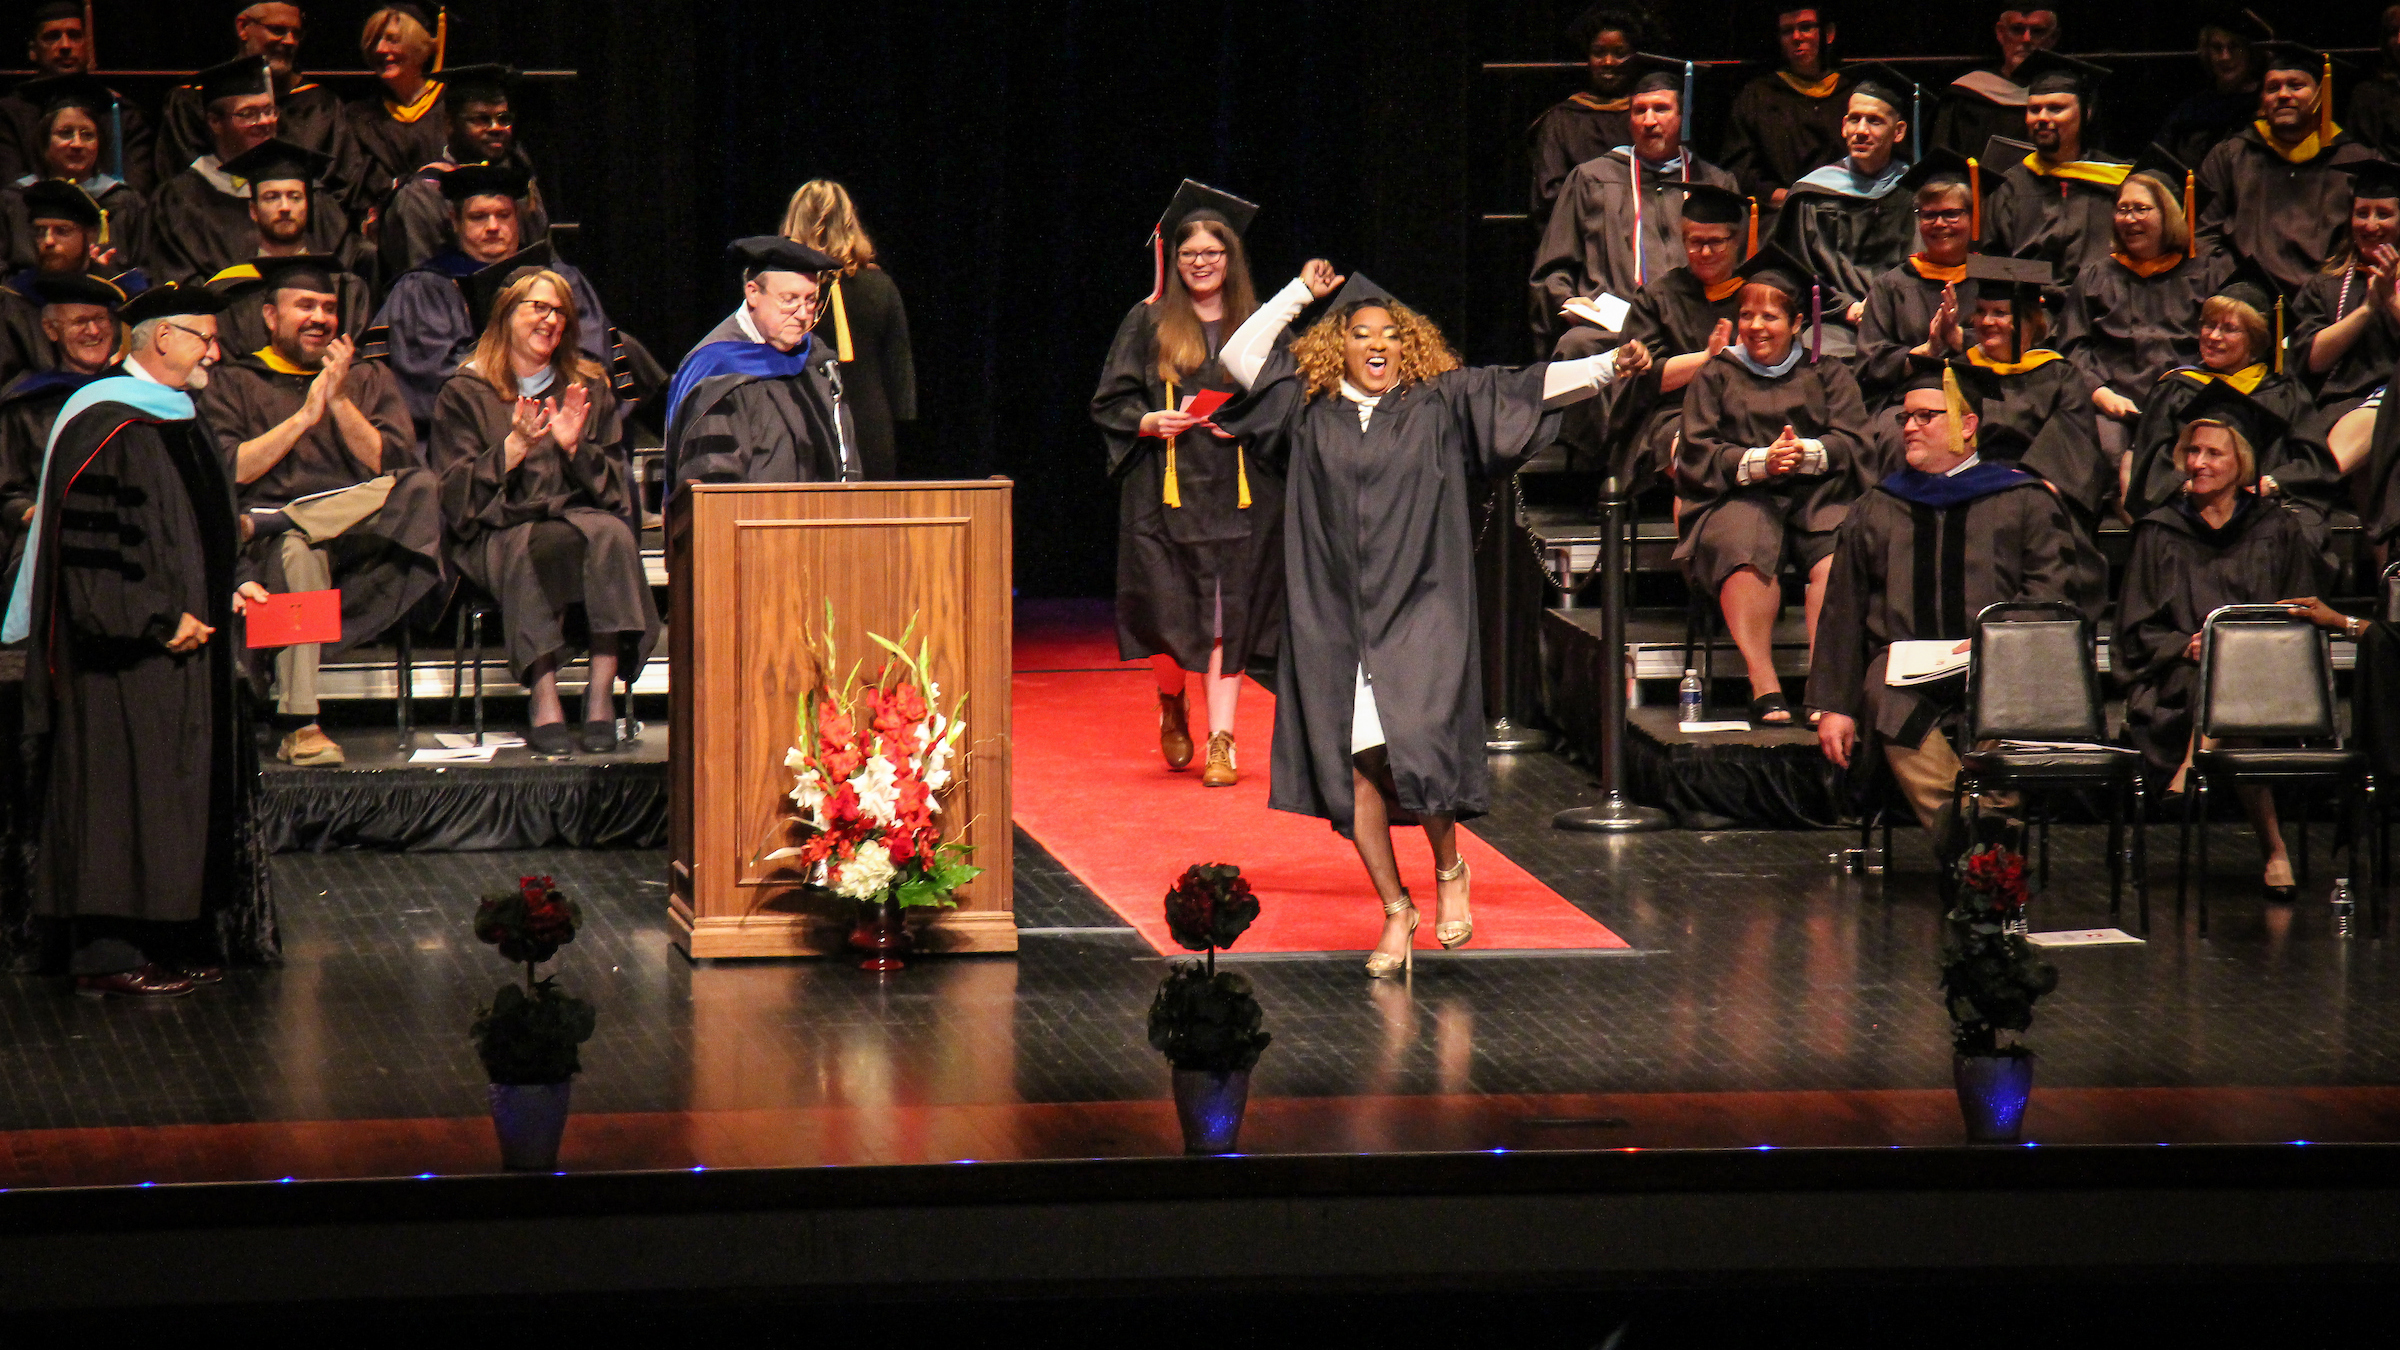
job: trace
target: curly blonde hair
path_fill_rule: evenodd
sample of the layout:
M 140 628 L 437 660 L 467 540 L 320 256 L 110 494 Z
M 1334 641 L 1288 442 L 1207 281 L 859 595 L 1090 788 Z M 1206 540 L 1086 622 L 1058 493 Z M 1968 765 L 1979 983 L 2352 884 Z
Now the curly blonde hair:
M 1400 334 L 1395 389 L 1460 368 L 1462 362 L 1432 321 L 1396 301 L 1360 302 L 1319 320 L 1292 343 L 1292 354 L 1303 380 L 1306 399 L 1336 394 L 1346 373 L 1344 329 L 1358 312 L 1375 306 L 1389 311 Z

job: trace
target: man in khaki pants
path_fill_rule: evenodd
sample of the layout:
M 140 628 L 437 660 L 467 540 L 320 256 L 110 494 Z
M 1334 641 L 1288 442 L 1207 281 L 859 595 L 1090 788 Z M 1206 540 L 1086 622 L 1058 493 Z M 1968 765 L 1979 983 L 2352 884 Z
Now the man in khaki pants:
M 391 629 L 439 581 L 441 530 L 437 480 L 417 462 L 414 428 L 396 383 L 381 363 L 357 361 L 342 331 L 340 264 L 329 257 L 257 258 L 262 286 L 240 302 L 258 306 L 268 341 L 253 353 L 230 353 L 199 401 L 201 414 L 231 467 L 253 532 L 245 562 L 272 590 L 307 591 L 341 586 L 343 633 L 335 652 L 374 639 Z M 317 674 L 324 647 L 303 644 L 280 649 L 274 660 L 280 759 L 300 765 L 340 764 L 344 753 L 318 724 Z

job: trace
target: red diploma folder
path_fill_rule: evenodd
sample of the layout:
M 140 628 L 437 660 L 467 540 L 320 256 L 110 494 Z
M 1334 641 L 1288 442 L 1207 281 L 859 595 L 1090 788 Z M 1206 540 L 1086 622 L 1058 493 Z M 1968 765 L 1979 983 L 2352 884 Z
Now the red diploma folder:
M 1188 398 L 1181 410 L 1191 416 L 1205 420 L 1229 401 L 1232 396 L 1228 391 L 1210 390 L 1197 393 Z
M 341 636 L 341 602 L 338 588 L 315 591 L 274 594 L 267 601 L 248 604 L 245 616 L 246 642 L 250 648 L 273 648 L 300 644 L 337 642 Z

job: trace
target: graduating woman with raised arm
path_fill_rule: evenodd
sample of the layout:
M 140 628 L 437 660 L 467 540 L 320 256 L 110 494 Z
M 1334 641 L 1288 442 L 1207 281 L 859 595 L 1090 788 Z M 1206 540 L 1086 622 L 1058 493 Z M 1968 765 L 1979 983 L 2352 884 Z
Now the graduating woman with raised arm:
M 1360 275 L 1345 281 L 1317 259 L 1237 330 L 1219 355 L 1225 371 L 1250 394 L 1215 420 L 1287 466 L 1285 569 L 1287 612 L 1272 759 L 1271 807 L 1324 818 L 1353 841 L 1384 909 L 1383 932 L 1365 967 L 1369 976 L 1392 976 L 1410 967 L 1418 912 L 1400 878 L 1389 832 L 1393 822 L 1422 824 L 1432 849 L 1439 886 L 1436 937 L 1448 949 L 1472 938 L 1467 867 L 1457 852 L 1455 822 L 1485 812 L 1489 797 L 1474 578 L 1470 479 L 1499 475 L 1557 436 L 1561 409 L 1649 366 L 1648 351 L 1635 343 L 1589 357 L 1516 368 L 1463 368 L 1435 326 Z M 1276 340 L 1308 302 L 1339 292 L 1325 317 L 1285 348 Z
M 1169 769 L 1182 770 L 1193 757 L 1186 672 L 1203 675 L 1208 735 L 1202 786 L 1231 786 L 1238 781 L 1234 734 L 1241 680 L 1250 656 L 1274 653 L 1282 590 L 1283 479 L 1210 424 L 1193 400 L 1240 392 L 1218 362 L 1223 344 L 1257 307 L 1241 239 L 1257 207 L 1187 180 L 1160 221 L 1157 238 L 1162 257 L 1154 295 L 1131 308 L 1119 327 L 1090 405 L 1120 489 L 1116 619 L 1121 658 L 1150 660 L 1158 683 L 1160 749 Z

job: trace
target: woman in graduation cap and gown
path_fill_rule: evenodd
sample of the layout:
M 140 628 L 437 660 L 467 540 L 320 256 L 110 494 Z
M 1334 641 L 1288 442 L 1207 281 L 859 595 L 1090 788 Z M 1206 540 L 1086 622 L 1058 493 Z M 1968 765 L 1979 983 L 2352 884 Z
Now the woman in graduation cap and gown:
M 1686 263 L 1647 283 L 1633 299 L 1623 336 L 1650 351 L 1654 363 L 1639 375 L 1614 382 L 1597 400 L 1570 408 L 1563 417 L 1561 439 L 1581 453 L 1591 452 L 1595 424 L 1600 442 L 1619 448 L 1614 468 L 1629 493 L 1639 491 L 1653 476 L 1671 471 L 1674 447 L 1681 432 L 1685 394 L 1693 378 L 1732 341 L 1743 281 L 1736 260 L 1756 251 L 1756 204 L 1733 192 L 1705 184 L 1685 185 L 1681 234 L 1686 247 Z M 1598 329 L 1577 326 L 1558 344 L 1560 357 L 1588 356 L 1599 350 Z
M 362 27 L 358 49 L 367 68 L 376 72 L 381 87 L 375 94 L 346 104 L 343 115 L 359 157 L 362 197 L 379 204 L 387 200 L 399 179 L 442 157 L 451 130 L 444 103 L 444 83 L 431 73 L 442 70 L 447 26 L 446 8 L 430 19 L 421 5 L 405 1 L 376 8 Z
M 2400 361 L 2400 303 L 2394 300 L 2394 280 L 2400 273 L 2400 165 L 2376 158 L 2342 165 L 2354 182 L 2349 232 L 2344 246 L 2290 304 L 2289 367 L 2313 386 L 2316 403 L 2310 429 L 2324 440 L 2343 476 L 2353 475 L 2370 459 L 2388 386 Z M 2368 506 L 2360 512 L 2363 521 L 2374 519 L 2372 504 L 2383 477 L 2371 471 L 2353 479 L 2354 498 Z
M 2220 253 L 2194 257 L 2185 200 L 2159 172 L 2146 169 L 2125 178 L 2113 223 L 2114 251 L 2077 272 L 2060 320 L 2056 346 L 2083 372 L 2095 409 L 2097 439 L 2123 473 L 2143 403 L 2165 371 L 2198 362 L 2200 305 L 2229 279 L 2232 263 Z
M 1202 675 L 1208 728 L 1203 786 L 1229 786 L 1238 781 L 1234 729 L 1242 674 L 1251 657 L 1274 655 L 1281 618 L 1283 478 L 1277 468 L 1184 407 L 1197 395 L 1237 395 L 1242 389 L 1219 364 L 1224 343 L 1258 308 L 1241 238 L 1257 207 L 1187 180 L 1157 227 L 1164 258 L 1154 296 L 1131 308 L 1118 328 L 1090 405 L 1119 488 L 1117 618 L 1120 655 L 1125 660 L 1149 659 L 1158 680 L 1160 750 L 1170 769 L 1181 770 L 1193 757 L 1186 673 Z
M 1917 87 L 1888 66 L 1878 63 L 1857 69 L 1841 124 L 1846 156 L 1812 170 L 1793 184 L 1776 221 L 1775 243 L 1809 268 L 1823 284 L 1820 342 L 1825 355 L 1847 358 L 1856 353 L 1866 301 L 1876 279 L 1907 258 L 1919 239 L 1914 193 L 1905 189 L 1910 166 L 1900 153 L 1908 138 Z
M 2175 442 L 2174 455 L 2186 475 L 2184 490 L 2137 521 L 2111 640 L 2112 670 L 2126 689 L 2126 728 L 2154 774 L 2173 774 L 2167 793 L 2181 793 L 2191 760 L 2200 635 L 2209 614 L 2223 605 L 2273 602 L 2317 594 L 2318 577 L 2309 528 L 2298 514 L 2257 491 L 2256 439 L 2271 434 L 2276 418 L 2226 381 L 2211 382 L 2191 408 Z M 2265 864 L 2264 886 L 2270 899 L 2290 900 L 2294 876 L 2279 832 L 2271 789 L 2261 786 L 2236 789 L 2259 837 Z
M 1449 949 L 1471 938 L 1467 866 L 1457 853 L 1455 823 L 1489 808 L 1489 774 L 1478 638 L 1470 480 L 1503 474 L 1557 436 L 1560 409 L 1649 366 L 1648 352 L 1633 343 L 1589 358 L 1515 368 L 1463 368 L 1435 326 L 1359 275 L 1344 281 L 1317 259 L 1239 327 L 1219 352 L 1222 369 L 1250 393 L 1216 418 L 1228 432 L 1288 464 L 1285 558 L 1287 618 L 1278 669 L 1270 806 L 1328 820 L 1355 843 L 1386 917 L 1367 973 L 1386 977 L 1408 969 L 1418 913 L 1400 879 L 1389 831 L 1394 820 L 1423 825 L 1438 869 L 1437 941 Z M 1334 295 L 1327 315 L 1286 347 L 1278 340 L 1304 306 Z
M 1986 283 L 1975 295 L 1972 313 L 1964 316 L 1972 346 L 1953 365 L 1961 388 L 1974 403 L 1980 422 L 1978 450 L 1987 459 L 2010 463 L 2042 479 L 2058 496 L 2076 533 L 2080 564 L 2070 599 L 2095 614 L 2106 599 L 2107 566 L 2096 545 L 2103 506 L 2118 487 L 2117 465 L 2100 449 L 2084 376 L 2057 352 L 2046 346 L 2051 307 L 2064 301 L 2054 292 L 2033 286 Z
M 445 382 L 436 404 L 430 441 L 432 468 L 440 476 L 451 559 L 463 574 L 499 601 L 510 673 L 531 692 L 529 744 L 540 754 L 607 753 L 617 745 L 612 682 L 633 683 L 656 642 L 661 627 L 635 536 L 625 517 L 630 492 L 614 447 L 622 435 L 617 400 L 602 369 L 579 351 L 572 337 L 578 319 L 572 288 L 555 271 L 521 267 L 506 280 L 472 358 Z M 580 605 L 588 638 L 589 676 L 580 735 L 566 726 L 557 685 L 558 670 L 570 652 L 569 611 Z
M 1772 665 L 1772 628 L 1782 604 L 1780 574 L 1787 561 L 1806 579 L 1805 616 L 1812 643 L 1836 530 L 1863 485 L 1880 477 L 1866 438 L 1867 418 L 1857 383 L 1842 362 L 1812 360 L 1801 335 L 1814 281 L 1805 266 L 1769 245 L 1746 269 L 1735 343 L 1706 364 L 1686 392 L 1682 437 L 1675 461 L 1679 541 L 1674 554 L 1690 585 L 1717 599 L 1752 685 L 1751 719 L 1760 725 L 1789 726 L 1793 715 Z
M 44 179 L 64 179 L 78 186 L 103 213 L 104 235 L 98 242 L 113 260 L 96 267 L 107 275 L 135 265 L 131 241 L 140 237 L 148 198 L 114 173 L 119 156 L 111 139 L 113 92 L 99 80 L 86 76 L 34 82 L 45 88 L 41 113 L 33 129 L 43 155 L 0 196 L 0 211 L 5 209 L 7 236 L 26 252 L 10 260 L 20 265 L 32 266 L 32 236 L 21 193 Z
M 1867 292 L 1859 325 L 1857 358 L 1853 364 L 1868 410 L 1878 412 L 1897 401 L 1905 381 L 1961 355 L 1968 342 L 1958 320 L 1973 313 L 1977 288 L 1965 266 L 1979 225 L 1972 169 L 1965 158 L 1937 147 L 1908 169 L 1898 183 L 1913 212 L 1913 226 L 1924 247 L 1876 278 Z

